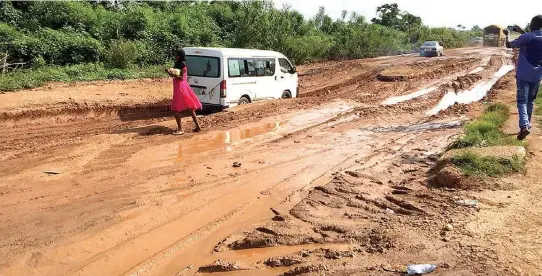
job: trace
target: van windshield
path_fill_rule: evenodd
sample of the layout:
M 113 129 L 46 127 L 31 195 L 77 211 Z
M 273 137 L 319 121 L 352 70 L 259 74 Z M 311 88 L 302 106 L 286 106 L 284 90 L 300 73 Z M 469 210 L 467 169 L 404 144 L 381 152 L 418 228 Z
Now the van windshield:
M 188 69 L 188 73 L 187 71 L 188 76 L 199 77 L 216 78 L 220 78 L 220 59 L 216 57 L 196 56 L 190 55 L 186 55 L 186 62 Z

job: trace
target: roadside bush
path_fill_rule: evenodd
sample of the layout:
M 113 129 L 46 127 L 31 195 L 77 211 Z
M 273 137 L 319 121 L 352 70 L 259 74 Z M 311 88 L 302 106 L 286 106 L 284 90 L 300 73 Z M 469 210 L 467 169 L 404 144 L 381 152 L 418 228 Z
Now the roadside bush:
M 285 48 L 284 52 L 294 63 L 298 64 L 320 60 L 324 58 L 328 54 L 329 50 L 333 47 L 334 43 L 332 37 L 324 34 L 314 33 L 316 34 L 299 37 L 290 37 L 286 39 L 285 44 Z
M 126 69 L 134 66 L 141 54 L 141 50 L 138 44 L 134 42 L 127 41 L 121 40 L 112 41 L 107 49 L 105 56 L 106 65 L 111 68 L 117 68 Z
M 26 19 L 25 28 L 36 31 L 42 28 L 60 29 L 66 27 L 70 27 L 79 31 L 88 31 L 95 22 L 96 20 L 96 14 L 89 2 L 67 1 L 35 1 L 30 7 L 27 16 L 31 15 Z
M 0 23 L 0 36 L 2 39 L 0 43 L 0 53 L 8 52 L 8 63 L 25 62 L 30 62 L 33 56 L 37 53 L 33 46 L 36 43 L 33 38 L 28 36 L 20 31 L 16 28 L 4 23 Z
M 43 57 L 47 64 L 62 65 L 69 65 L 81 63 L 91 63 L 100 61 L 104 48 L 100 41 L 93 38 L 88 35 L 75 32 L 69 28 L 60 30 L 55 30 L 47 28 L 40 30 L 32 41 L 32 49 Z
M 22 12 L 14 8 L 12 2 L 10 1 L 4 1 L 0 2 L 0 22 L 4 22 L 13 26 L 17 26 L 21 21 L 22 17 Z

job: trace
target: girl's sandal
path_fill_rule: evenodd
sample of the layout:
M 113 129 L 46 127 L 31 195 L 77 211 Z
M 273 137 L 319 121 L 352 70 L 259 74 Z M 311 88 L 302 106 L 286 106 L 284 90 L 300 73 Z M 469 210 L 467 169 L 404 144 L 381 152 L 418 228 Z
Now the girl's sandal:
M 174 135 L 181 135 L 186 134 L 182 131 L 177 131 L 172 133 Z

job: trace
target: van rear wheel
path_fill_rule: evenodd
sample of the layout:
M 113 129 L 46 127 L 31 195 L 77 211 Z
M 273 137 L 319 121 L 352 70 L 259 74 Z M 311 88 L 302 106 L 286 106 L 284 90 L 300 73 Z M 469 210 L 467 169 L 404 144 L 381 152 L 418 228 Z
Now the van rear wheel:
M 245 97 L 247 96 L 242 96 L 238 102 L 238 105 L 242 105 L 249 104 L 250 102 L 249 98 Z
M 284 91 L 281 98 L 285 99 L 290 98 L 292 98 L 292 95 L 290 91 Z

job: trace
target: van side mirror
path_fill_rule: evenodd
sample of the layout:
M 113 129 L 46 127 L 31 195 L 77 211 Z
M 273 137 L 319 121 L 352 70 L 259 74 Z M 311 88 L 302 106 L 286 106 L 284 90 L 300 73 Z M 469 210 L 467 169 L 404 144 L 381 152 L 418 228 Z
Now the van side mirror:
M 293 67 L 290 72 L 292 74 L 298 73 L 297 72 L 297 71 L 296 67 Z

